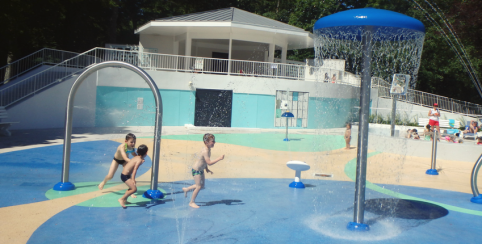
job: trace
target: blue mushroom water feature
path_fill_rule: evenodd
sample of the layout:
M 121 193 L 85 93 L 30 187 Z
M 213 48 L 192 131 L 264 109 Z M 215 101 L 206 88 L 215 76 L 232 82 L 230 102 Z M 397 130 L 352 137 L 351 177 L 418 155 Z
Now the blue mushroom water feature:
M 425 26 L 418 20 L 402 14 L 391 11 L 372 8 L 363 8 L 344 11 L 321 18 L 314 24 L 315 44 L 315 51 L 317 63 L 322 67 L 325 60 L 330 59 L 344 59 L 346 69 L 354 73 L 361 74 L 360 89 L 360 105 L 357 150 L 357 163 L 353 222 L 349 222 L 347 229 L 358 231 L 369 231 L 369 226 L 364 223 L 365 193 L 367 162 L 368 129 L 369 121 L 370 95 L 372 76 L 389 81 L 391 76 L 396 73 L 407 74 L 411 77 L 410 82 L 412 89 L 417 78 L 425 33 Z

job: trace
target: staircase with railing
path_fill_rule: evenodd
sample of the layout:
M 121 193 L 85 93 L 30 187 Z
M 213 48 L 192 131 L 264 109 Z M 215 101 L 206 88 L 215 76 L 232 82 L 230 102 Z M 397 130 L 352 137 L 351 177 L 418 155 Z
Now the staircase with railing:
M 476 117 L 480 117 L 482 114 L 482 106 L 478 104 L 472 103 L 451 98 L 433 94 L 412 89 L 408 89 L 406 95 L 401 96 L 400 94 L 397 98 L 397 101 L 399 101 L 411 104 L 432 107 L 434 103 L 438 103 L 439 109 L 443 111 L 465 115 Z M 392 99 L 393 95 L 390 94 L 390 87 L 386 86 L 375 86 L 378 90 L 378 97 Z
M 4 85 L 29 72 L 43 65 L 55 65 L 78 55 L 78 53 L 59 50 L 52 49 L 48 48 L 44 48 L 40 50 L 35 52 L 12 63 L 6 65 L 0 68 L 0 85 Z

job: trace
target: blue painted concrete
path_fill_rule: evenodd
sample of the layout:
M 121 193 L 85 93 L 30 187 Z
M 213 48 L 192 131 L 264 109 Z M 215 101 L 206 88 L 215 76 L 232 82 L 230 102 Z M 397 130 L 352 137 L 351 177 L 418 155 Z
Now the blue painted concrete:
M 110 208 L 82 207 L 76 206 L 66 209 L 47 221 L 35 231 L 28 243 L 103 243 L 118 242 L 123 243 L 134 242 L 145 243 L 149 242 L 162 243 L 351 243 L 360 241 L 366 243 L 477 243 L 479 239 L 478 235 L 482 230 L 482 217 L 450 211 L 446 216 L 435 219 L 408 219 L 379 215 L 369 212 L 365 212 L 365 220 L 370 226 L 371 231 L 364 233 L 354 233 L 346 230 L 346 226 L 353 218 L 354 182 L 314 180 L 304 180 L 306 189 L 295 189 L 287 186 L 292 179 L 207 179 L 206 189 L 201 191 L 196 201 L 202 208 L 194 210 L 188 206 L 189 197 L 185 199 L 180 188 L 192 184 L 192 181 L 168 183 L 160 183 L 159 187 L 167 190 L 166 198 L 161 201 L 155 201 L 135 207 L 124 209 L 120 207 Z M 401 193 L 429 195 L 432 199 L 440 202 L 461 197 L 468 203 L 469 194 L 414 187 L 383 185 L 385 187 L 397 188 Z M 366 199 L 386 198 L 386 195 L 367 189 Z
M 5 153 L 0 154 L 0 187 L 2 190 L 2 201 L 0 201 L 0 207 L 3 207 L 36 202 L 47 200 L 45 193 L 61 180 L 62 160 L 62 155 L 63 145 L 49 146 Z M 116 149 L 120 143 L 108 140 L 97 141 L 74 143 L 71 144 L 70 182 L 74 183 L 78 182 L 95 181 L 101 182 L 107 174 L 113 158 Z M 150 167 L 152 163 L 149 157 L 146 157 L 145 166 L 139 168 L 139 175 L 145 173 Z M 120 182 L 120 167 L 113 178 L 112 182 Z

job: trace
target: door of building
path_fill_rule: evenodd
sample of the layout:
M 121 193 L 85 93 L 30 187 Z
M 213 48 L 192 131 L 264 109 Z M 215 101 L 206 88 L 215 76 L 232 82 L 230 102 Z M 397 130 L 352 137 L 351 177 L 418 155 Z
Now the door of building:
M 233 94 L 232 90 L 223 90 L 201 89 L 196 89 L 195 112 L 195 126 L 222 127 L 231 127 L 232 99 Z

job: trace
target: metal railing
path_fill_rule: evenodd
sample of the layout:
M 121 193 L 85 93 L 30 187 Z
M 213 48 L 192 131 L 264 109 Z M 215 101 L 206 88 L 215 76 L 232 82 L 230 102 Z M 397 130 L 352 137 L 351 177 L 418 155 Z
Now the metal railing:
M 467 115 L 478 115 L 482 114 L 482 106 L 478 104 L 472 103 L 451 98 L 433 94 L 412 89 L 408 89 L 407 94 L 403 96 L 399 95 L 397 100 L 400 101 L 412 104 L 417 105 L 432 107 L 434 103 L 438 103 L 440 110 L 449 112 L 453 113 L 457 113 Z M 391 100 L 392 96 L 390 93 L 390 87 L 379 85 L 373 86 L 378 88 L 378 96 L 382 98 L 387 98 Z
M 59 50 L 52 49 L 48 48 L 44 48 L 27 56 L 15 61 L 0 68 L 0 85 L 5 84 L 30 71 L 34 69 L 43 65 L 54 65 L 62 62 L 78 55 L 78 53 Z
M 75 55 L 75 53 L 47 49 L 43 49 L 16 62 L 11 64 L 18 69 L 14 76 L 10 75 L 10 80 L 35 68 L 39 64 L 49 64 L 53 66 L 46 69 L 24 79 L 11 84 L 0 90 L 0 106 L 8 106 L 51 85 L 58 83 L 75 74 L 81 72 L 85 68 L 93 64 L 105 61 L 123 61 L 137 66 L 147 70 L 163 70 L 181 72 L 234 75 L 253 77 L 279 78 L 296 80 L 315 81 L 343 84 L 360 87 L 360 76 L 345 71 L 311 66 L 239 60 L 220 59 L 175 55 L 151 53 L 103 48 L 94 48 L 76 56 L 65 59 L 71 55 Z M 438 103 L 440 109 L 456 113 L 477 115 L 482 114 L 482 106 L 477 104 L 410 89 L 406 96 L 398 96 L 400 101 L 423 106 L 432 106 L 434 102 Z M 379 97 L 386 98 L 391 98 L 388 83 L 380 78 L 372 77 L 372 87 L 378 88 Z
M 0 90 L 0 106 L 4 106 L 6 107 L 11 105 L 50 86 L 60 82 L 73 75 L 82 71 L 85 67 L 100 61 L 100 59 L 96 57 L 96 49 L 92 49 L 82 54 L 80 54 L 39 72 L 22 80 L 16 81 L 4 86 L 6 87 Z

